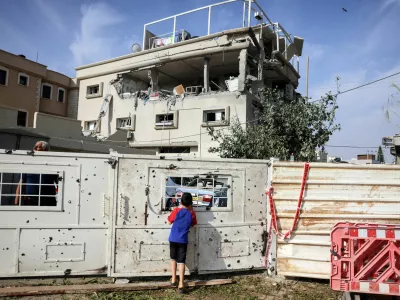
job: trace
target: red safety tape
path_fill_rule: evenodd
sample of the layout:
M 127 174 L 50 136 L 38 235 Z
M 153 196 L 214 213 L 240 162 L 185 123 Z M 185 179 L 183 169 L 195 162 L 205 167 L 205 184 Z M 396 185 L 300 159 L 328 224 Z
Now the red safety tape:
M 271 216 L 271 221 L 269 230 L 268 235 L 268 239 L 266 251 L 265 261 L 265 265 L 268 269 L 268 257 L 271 245 L 272 239 L 271 228 L 277 235 L 277 236 L 283 240 L 290 238 L 291 234 L 296 228 L 300 215 L 303 198 L 306 183 L 309 172 L 310 167 L 310 163 L 305 163 L 304 168 L 302 181 L 300 193 L 298 201 L 295 215 L 293 221 L 292 227 L 284 234 L 278 230 L 277 221 L 278 217 L 276 213 L 276 209 L 272 194 L 273 194 L 273 189 L 272 185 L 266 193 L 269 199 L 269 205 Z

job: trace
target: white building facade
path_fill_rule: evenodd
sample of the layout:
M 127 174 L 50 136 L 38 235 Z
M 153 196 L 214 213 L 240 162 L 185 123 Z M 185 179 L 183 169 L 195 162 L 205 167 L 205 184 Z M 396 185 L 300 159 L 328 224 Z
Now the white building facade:
M 249 12 L 249 20 L 243 20 L 243 27 L 198 37 L 191 38 L 188 32 L 174 28 L 170 35 L 156 35 L 146 29 L 149 24 L 145 24 L 143 50 L 136 46 L 135 53 L 112 59 L 76 68 L 79 87 L 78 119 L 82 121 L 83 130 L 89 134 L 95 134 L 116 143 L 129 143 L 130 147 L 154 150 L 158 153 L 200 156 L 218 156 L 208 151 L 215 143 L 207 131 L 208 126 L 218 127 L 221 131 L 228 128 L 236 116 L 244 126 L 255 119 L 255 109 L 258 99 L 258 89 L 263 86 L 280 88 L 290 100 L 296 97 L 295 91 L 300 77 L 298 71 L 298 58 L 302 53 L 303 39 L 290 36 L 279 23 L 252 25 Z M 257 8 L 264 21 L 269 20 L 260 7 L 253 1 L 245 2 L 244 12 Z M 217 4 L 198 9 L 212 9 Z M 179 15 L 168 17 L 176 20 Z M 297 60 L 297 69 L 293 66 Z

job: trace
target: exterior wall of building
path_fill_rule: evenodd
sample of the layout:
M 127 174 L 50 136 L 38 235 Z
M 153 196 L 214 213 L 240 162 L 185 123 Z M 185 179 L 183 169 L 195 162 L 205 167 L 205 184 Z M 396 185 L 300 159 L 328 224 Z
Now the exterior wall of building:
M 229 117 L 237 116 L 244 124 L 247 119 L 246 115 L 252 98 L 248 100 L 248 95 L 239 95 L 231 92 L 213 93 L 196 96 L 187 96 L 183 100 L 177 99 L 174 105 L 170 105 L 167 100 L 149 101 L 145 102 L 139 98 L 135 112 L 135 98 L 121 99 L 113 86 L 108 83 L 117 77 L 117 73 L 80 81 L 78 119 L 82 121 L 82 126 L 85 130 L 85 122 L 97 119 L 105 97 L 109 92 L 113 97 L 107 113 L 101 120 L 100 134 L 107 137 L 117 131 L 117 119 L 133 116 L 134 138 L 130 143 L 130 147 L 149 148 L 159 153 L 160 147 L 190 147 L 190 154 L 184 152 L 182 155 L 218 156 L 208 152 L 209 147 L 217 145 L 211 139 L 205 126 L 202 126 L 203 120 L 203 114 L 205 110 L 229 109 Z M 171 129 L 155 129 L 156 114 L 173 113 L 177 111 L 177 128 Z M 87 87 L 98 84 L 104 86 L 98 97 L 92 98 L 86 98 Z M 223 129 L 228 127 L 219 125 L 217 129 Z M 169 155 L 168 152 L 162 155 Z
M 77 120 L 41 113 L 35 113 L 34 126 L 38 131 L 50 136 L 68 138 L 82 138 L 82 133 L 81 122 Z
M 4 69 L 8 72 L 6 85 L 0 85 L 0 105 L 6 106 L 27 112 L 27 127 L 33 126 L 35 112 L 42 112 L 66 117 L 68 109 L 68 98 L 69 90 L 74 84 L 72 80 L 67 76 L 47 69 L 45 65 L 40 64 L 20 56 L 0 50 L 0 68 Z M 42 99 L 42 83 L 47 83 L 52 85 L 52 90 L 51 99 Z M 28 86 L 19 85 L 19 73 L 28 76 Z M 63 102 L 58 102 L 58 88 L 64 89 L 65 93 Z M 10 123 L 8 126 L 16 126 Z
M 14 108 L 4 106 L 0 105 L 0 128 L 9 127 L 15 127 L 17 126 L 17 122 L 18 110 Z M 1 87 L 0 90 L 1 92 Z M 0 97 L 1 99 L 1 95 Z
M 6 106 L 27 112 L 27 126 L 33 126 L 33 117 L 36 110 L 36 100 L 37 84 L 37 80 L 40 80 L 38 76 L 33 74 L 26 71 L 22 72 L 29 76 L 29 82 L 28 86 L 25 86 L 18 84 L 18 75 L 20 71 L 4 65 L 2 61 L 0 61 L 0 65 L 8 69 L 8 78 L 6 86 L 0 85 L 0 105 Z
M 76 79 L 74 77 L 73 79 L 71 79 L 72 85 L 71 83 L 72 87 L 69 91 L 68 94 L 68 101 L 67 116 L 68 118 L 77 119 L 78 115 L 78 109 L 79 103 L 78 105 L 79 99 L 79 91 L 78 87 L 76 83 Z
M 43 80 L 44 83 L 48 83 L 52 85 L 52 92 L 51 99 L 42 98 L 42 96 L 40 100 L 40 107 L 39 111 L 44 113 L 57 115 L 58 116 L 66 117 L 67 116 L 68 106 L 68 90 L 61 86 L 55 84 L 51 84 L 49 81 Z M 62 102 L 58 101 L 58 89 L 62 87 L 65 91 L 64 98 L 64 102 Z

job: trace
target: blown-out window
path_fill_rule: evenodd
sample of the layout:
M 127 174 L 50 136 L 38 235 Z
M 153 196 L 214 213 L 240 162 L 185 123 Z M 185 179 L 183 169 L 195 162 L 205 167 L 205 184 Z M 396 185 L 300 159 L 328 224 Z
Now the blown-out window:
M 192 176 L 169 176 L 165 177 L 165 184 L 164 207 L 166 210 L 170 210 L 180 204 L 183 194 L 188 193 L 192 195 L 193 207 L 203 207 L 207 209 L 216 208 L 226 208 L 230 206 L 229 202 L 230 196 L 231 180 L 231 176 L 209 175 L 196 175 Z
M 62 179 L 61 172 L 47 172 L 43 173 L 39 172 L 35 173 L 0 172 L 0 209 L 7 207 L 13 207 L 16 209 L 24 208 L 29 209 L 36 207 L 61 207 L 60 201 L 61 197 L 58 197 L 61 192 Z
M 229 107 L 225 107 L 225 108 L 218 109 L 204 110 L 203 113 L 202 125 L 203 127 L 216 126 L 225 126 L 229 125 L 230 111 Z
M 178 128 L 178 111 L 173 112 L 164 114 L 156 114 L 155 125 L 155 129 L 174 129 Z

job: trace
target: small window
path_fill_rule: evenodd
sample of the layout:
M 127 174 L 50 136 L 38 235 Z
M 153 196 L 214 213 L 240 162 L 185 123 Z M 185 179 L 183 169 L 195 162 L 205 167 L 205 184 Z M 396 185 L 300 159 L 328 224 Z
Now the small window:
M 84 130 L 87 131 L 94 131 L 96 126 L 97 121 L 85 121 L 84 124 Z M 100 129 L 100 125 L 97 130 L 98 133 Z
M 215 111 L 205 111 L 204 114 L 204 122 L 216 122 L 225 121 L 225 110 L 217 110 Z
M 52 96 L 52 85 L 45 83 L 43 83 L 42 86 L 42 93 L 41 98 L 50 99 L 52 99 L 51 94 Z
M 17 126 L 19 126 L 26 127 L 27 119 L 27 112 L 23 111 L 18 111 L 17 118 Z
M 176 110 L 174 113 L 162 114 L 158 114 L 156 115 L 155 126 L 156 129 L 165 129 L 165 128 L 169 129 L 174 128 L 178 128 L 177 117 L 178 117 L 177 112 Z
M 58 96 L 57 101 L 63 103 L 64 103 L 65 99 L 65 90 L 62 88 L 58 88 Z
M 87 88 L 86 97 L 89 98 L 101 97 L 102 95 L 103 83 L 101 83 L 99 84 L 87 86 Z
M 44 207 L 42 206 L 54 207 L 58 205 L 57 197 L 59 192 L 59 187 L 62 177 L 60 177 L 58 173 L 12 173 L 4 172 L 0 174 L 0 198 L 0 207 L 8 206 L 19 207 Z
M 165 200 L 164 207 L 166 210 L 170 210 L 174 207 L 179 205 L 183 193 L 191 193 L 193 200 L 193 207 L 203 207 L 208 209 L 215 208 L 228 208 L 228 204 L 230 184 L 231 181 L 229 176 L 198 175 L 196 176 L 178 176 L 180 177 L 170 176 L 166 177 L 165 182 Z
M 118 118 L 117 121 L 117 129 L 121 129 L 132 128 L 132 121 L 131 117 L 127 117 L 129 118 Z
M 5 68 L 0 66 L 0 85 L 2 85 L 7 86 L 8 82 L 8 69 Z
M 174 115 L 172 114 L 163 114 L 161 115 L 157 115 L 156 118 L 156 126 L 169 126 L 173 125 L 174 117 Z
M 207 110 L 203 110 L 203 119 L 202 126 L 224 126 L 229 125 L 229 107 L 227 107 L 223 109 Z
M 94 86 L 88 87 L 88 93 L 89 95 L 98 94 L 99 92 L 99 85 Z
M 19 73 L 18 76 L 18 84 L 24 86 L 29 86 L 29 77 L 28 75 L 23 73 Z

